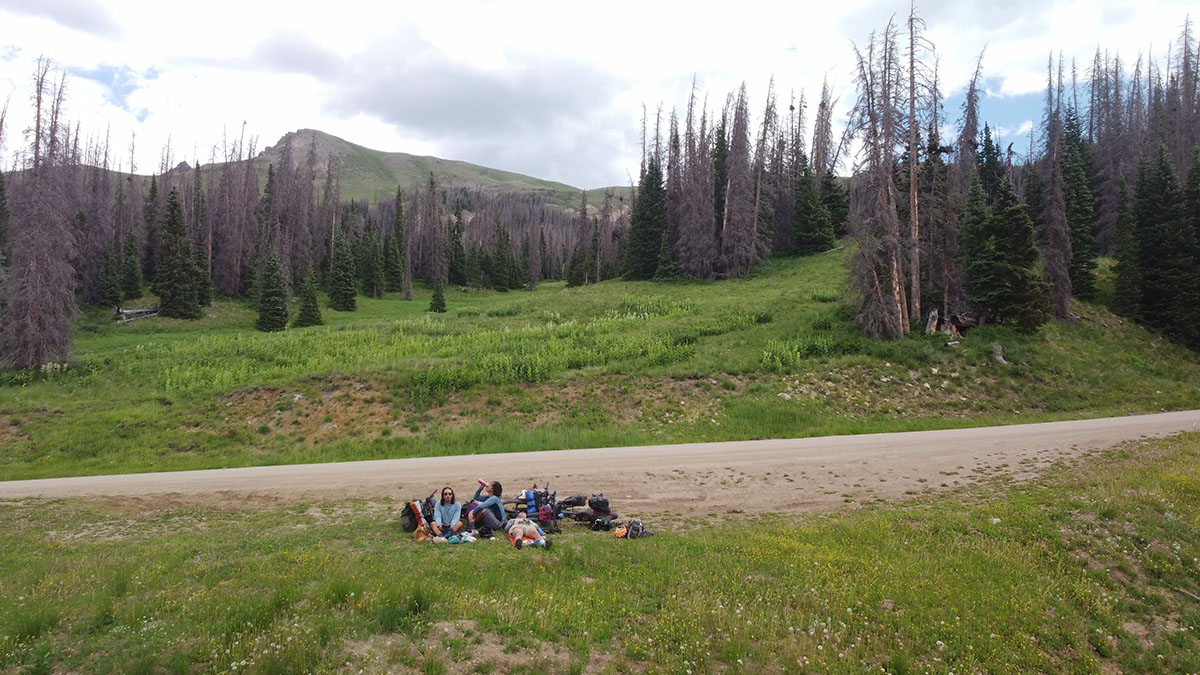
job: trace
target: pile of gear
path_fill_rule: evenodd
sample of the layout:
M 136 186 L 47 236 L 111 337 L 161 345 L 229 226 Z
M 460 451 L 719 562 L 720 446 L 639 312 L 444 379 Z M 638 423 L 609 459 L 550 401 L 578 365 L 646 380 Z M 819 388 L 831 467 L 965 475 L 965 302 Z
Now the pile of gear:
M 506 518 L 503 523 L 504 532 L 516 548 L 534 547 L 549 549 L 553 542 L 545 536 L 549 533 L 562 533 L 561 521 L 572 521 L 592 531 L 611 531 L 617 538 L 636 539 L 654 535 L 639 518 L 633 518 L 624 523 L 612 509 L 608 498 L 603 493 L 594 493 L 589 496 L 578 494 L 558 500 L 556 493 L 550 490 L 548 484 L 540 487 L 535 483 L 531 489 L 522 490 L 515 499 L 504 500 Z M 401 525 L 406 532 L 412 532 L 418 541 L 431 541 L 455 544 L 472 542 L 479 538 L 492 538 L 496 535 L 486 524 L 472 531 L 453 532 L 446 536 L 434 536 L 430 523 L 435 519 L 436 492 L 428 497 L 408 503 L 401 516 Z M 460 511 L 464 514 L 470 514 L 480 504 L 471 500 Z

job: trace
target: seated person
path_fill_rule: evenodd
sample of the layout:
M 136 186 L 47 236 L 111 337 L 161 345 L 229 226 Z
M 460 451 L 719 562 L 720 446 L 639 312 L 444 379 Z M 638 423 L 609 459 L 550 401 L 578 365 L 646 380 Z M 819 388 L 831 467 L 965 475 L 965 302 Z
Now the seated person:
M 489 484 L 481 480 L 481 485 L 477 490 L 473 498 L 476 502 L 480 502 L 472 512 L 468 514 L 468 520 L 472 528 L 487 527 L 494 531 L 501 530 L 506 519 L 504 506 L 501 500 L 502 492 L 502 486 L 498 481 L 494 481 Z M 486 499 L 484 495 L 485 489 L 487 494 Z
M 461 518 L 462 505 L 456 501 L 454 491 L 448 486 L 441 491 L 441 498 L 435 506 L 433 518 L 430 522 L 430 529 L 433 536 L 447 537 L 460 531 L 463 525 Z
M 551 541 L 545 538 L 544 534 L 540 527 L 523 512 L 519 512 L 517 516 L 505 523 L 504 527 L 515 547 L 519 549 L 524 547 L 528 538 L 528 545 L 549 549 L 551 545 Z

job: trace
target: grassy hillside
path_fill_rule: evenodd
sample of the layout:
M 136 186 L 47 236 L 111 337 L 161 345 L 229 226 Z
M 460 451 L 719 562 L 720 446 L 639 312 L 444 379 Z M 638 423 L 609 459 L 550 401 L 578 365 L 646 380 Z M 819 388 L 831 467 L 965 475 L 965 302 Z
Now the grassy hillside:
M 75 363 L 60 369 L 0 375 L 0 479 L 357 459 L 926 429 L 1182 409 L 1200 406 L 1200 358 L 1089 304 L 1076 305 L 1079 323 L 1049 325 L 1033 337 L 998 328 L 974 329 L 956 346 L 944 336 L 913 335 L 895 344 L 859 338 L 839 299 L 845 252 L 837 251 L 805 259 L 774 261 L 753 278 L 727 282 L 667 284 L 615 281 L 577 289 L 544 283 L 536 292 L 448 292 L 446 315 L 428 315 L 428 292 L 418 291 L 415 301 L 360 299 L 360 312 L 342 314 L 325 308 L 326 326 L 266 335 L 253 329 L 255 313 L 241 302 L 220 301 L 197 323 L 157 318 L 116 326 L 100 311 L 79 322 Z M 991 356 L 998 342 L 1011 366 L 1000 365 Z
M 399 504 L 354 502 L 227 509 L 183 507 L 169 501 L 21 501 L 0 509 L 0 672 L 232 673 L 359 672 L 487 673 L 1026 672 L 1057 673 L 1200 671 L 1200 583 L 1200 438 L 1194 436 L 1133 444 L 1058 470 L 1032 484 L 974 486 L 971 491 L 832 515 L 765 518 L 699 528 L 661 517 L 648 520 L 659 536 L 634 542 L 569 528 L 549 551 L 519 551 L 497 541 L 455 546 L 417 543 L 396 526 Z
M 329 158 L 334 158 L 339 164 L 340 193 L 343 198 L 386 198 L 395 194 L 397 186 L 411 187 L 424 185 L 432 172 L 442 187 L 459 187 L 480 188 L 488 192 L 517 192 L 543 195 L 552 202 L 565 207 L 577 207 L 579 200 L 579 189 L 565 184 L 463 162 L 397 152 L 385 152 L 364 147 L 316 130 L 304 129 L 286 134 L 273 146 L 263 151 L 259 156 L 264 178 L 267 164 L 279 163 L 281 149 L 286 141 L 291 141 L 293 157 L 299 161 L 306 157 L 310 147 L 315 147 L 322 178 Z M 599 204 L 605 191 L 601 189 L 589 190 L 589 203 Z M 629 188 L 616 187 L 618 194 L 628 194 Z

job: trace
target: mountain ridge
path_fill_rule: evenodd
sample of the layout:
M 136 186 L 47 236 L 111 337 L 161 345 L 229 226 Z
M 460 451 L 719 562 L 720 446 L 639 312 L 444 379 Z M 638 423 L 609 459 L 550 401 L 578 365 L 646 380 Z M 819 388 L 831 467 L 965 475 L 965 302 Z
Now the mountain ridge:
M 292 161 L 301 162 L 314 149 L 319 180 L 323 180 L 331 158 L 335 158 L 338 164 L 340 193 L 343 198 L 381 199 L 395 193 L 397 186 L 406 189 L 424 186 L 431 172 L 440 186 L 447 188 L 471 188 L 493 193 L 510 192 L 542 194 L 550 201 L 565 207 L 577 207 L 582 189 L 563 183 L 457 160 L 399 152 L 391 152 L 372 149 L 319 130 L 305 128 L 286 133 L 274 144 L 263 149 L 256 157 L 265 173 L 267 165 L 281 163 L 284 146 L 291 144 Z M 589 205 L 598 205 L 606 190 L 612 190 L 615 195 L 629 197 L 630 187 L 610 186 L 587 190 Z

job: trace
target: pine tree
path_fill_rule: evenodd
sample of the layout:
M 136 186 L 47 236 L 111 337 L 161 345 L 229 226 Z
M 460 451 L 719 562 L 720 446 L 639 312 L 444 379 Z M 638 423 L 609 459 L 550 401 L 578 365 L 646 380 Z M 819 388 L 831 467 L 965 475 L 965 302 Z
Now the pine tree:
M 1092 231 L 1094 216 L 1094 199 L 1084 167 L 1084 162 L 1075 144 L 1068 143 L 1064 179 L 1067 220 L 1071 235 L 1071 249 L 1072 257 L 1069 265 L 1072 293 L 1078 298 L 1089 299 L 1094 295 L 1097 260 L 1095 241 Z
M 389 239 L 385 248 L 385 289 L 389 292 L 398 292 L 404 290 L 405 266 L 405 226 L 402 193 L 398 188 L 396 197 L 393 233 Z
M 145 251 L 141 259 L 143 279 L 151 282 L 151 291 L 156 294 L 161 295 L 161 291 L 157 285 L 156 272 L 161 257 L 159 223 L 159 193 L 156 176 L 151 176 L 151 180 L 143 208 L 143 218 L 146 234 L 144 245 Z
M 586 282 L 586 276 L 588 265 L 584 251 L 580 248 L 576 247 L 567 262 L 565 279 L 567 287 L 575 287 L 584 285 Z
M 850 209 L 849 198 L 845 188 L 839 183 L 832 172 L 826 172 L 821 176 L 820 193 L 821 202 L 829 212 L 835 238 L 845 236 L 847 232 L 847 225 Z
M 256 326 L 260 331 L 275 332 L 286 329 L 289 317 L 288 300 L 288 295 L 280 264 L 274 250 L 271 250 L 264 268 L 259 296 L 259 314 Z
M 682 270 L 671 254 L 665 235 L 660 245 L 657 267 L 653 280 L 660 282 L 681 281 L 684 277 Z
M 1146 324 L 1183 343 L 1190 343 L 1193 339 L 1195 307 L 1200 306 L 1195 280 L 1195 236 L 1186 213 L 1185 196 L 1165 147 L 1161 144 L 1156 162 L 1142 164 L 1135 192 L 1135 212 L 1140 250 L 1140 267 L 1142 278 L 1141 316 Z
M 381 298 L 383 293 L 385 284 L 385 263 L 383 249 L 378 230 L 372 220 L 368 219 L 361 241 L 360 262 L 358 269 L 364 294 L 373 298 Z
M 102 307 L 118 307 L 121 303 L 121 295 L 119 281 L 120 273 L 115 248 L 111 243 L 105 249 L 105 255 L 98 282 L 98 304 Z
M 481 289 L 486 287 L 486 279 L 485 281 L 482 265 L 482 254 L 477 245 L 472 244 L 467 255 L 466 274 L 467 285 L 472 288 Z
M 1004 303 L 1000 310 L 1000 318 L 1006 323 L 1026 332 L 1034 332 L 1049 319 L 1049 286 L 1041 279 L 1037 269 L 1038 257 L 1033 224 L 1016 195 L 1011 182 L 1003 179 L 996 200 L 991 219 L 994 223 L 993 230 L 996 234 L 996 248 L 1002 264 L 999 270 L 1005 294 Z
M 1184 227 L 1190 236 L 1192 253 L 1191 274 L 1187 284 L 1192 298 L 1200 302 L 1200 146 L 1196 146 L 1193 155 L 1193 160 L 1186 178 L 1185 192 L 1187 217 L 1184 223 Z M 1191 337 L 1188 345 L 1200 352 L 1200 312 L 1195 311 L 1195 305 L 1189 314 L 1191 321 Z
M 801 255 L 806 255 L 829 250 L 834 246 L 834 230 L 829 211 L 822 202 L 811 172 L 805 162 L 798 173 L 795 183 L 792 231 L 794 235 L 794 252 Z
M 446 311 L 446 307 L 443 289 L 443 285 L 439 279 L 435 284 L 433 293 L 429 309 L 430 312 L 439 313 L 443 313 Z
M 642 178 L 634 204 L 630 221 L 628 257 L 625 265 L 628 278 L 644 280 L 652 278 L 657 270 L 661 243 L 667 224 L 666 197 L 661 168 L 657 157 L 651 157 L 647 164 L 646 171 Z
M 355 281 L 356 277 L 353 254 L 345 240 L 343 232 L 339 229 L 335 238 L 332 269 L 329 292 L 330 297 L 329 304 L 332 309 L 339 311 L 355 311 L 357 307 L 356 299 L 357 291 Z
M 324 324 L 321 314 L 318 301 L 318 279 L 314 270 L 310 265 L 301 288 L 298 313 L 292 324 L 293 328 L 307 327 Z
M 980 182 L 984 192 L 987 196 L 989 203 L 993 203 L 997 197 L 1001 188 L 1001 184 L 1004 179 L 1004 168 L 999 147 L 993 140 L 989 126 L 985 123 L 982 135 L 982 140 L 979 154 L 977 159 Z
M 1003 295 L 997 270 L 1000 262 L 994 235 L 990 228 L 992 222 L 991 213 L 986 204 L 986 197 L 977 173 L 972 176 L 966 208 L 960 224 L 960 247 L 965 275 L 964 290 L 970 303 L 973 307 L 981 324 L 995 318 L 1001 304 Z
M 156 282 L 160 297 L 160 307 L 159 314 L 165 317 L 185 319 L 196 319 L 202 317 L 196 291 L 196 275 L 190 241 L 187 236 L 185 220 L 176 189 L 172 189 L 167 199 L 165 228 L 162 238 L 162 262 Z
M 723 114 L 716 131 L 712 160 L 713 188 L 713 201 L 715 225 L 714 236 L 718 237 L 718 248 L 721 228 L 725 215 L 725 206 L 728 177 L 727 168 L 728 148 L 726 116 Z
M 204 242 L 202 238 L 193 248 L 194 254 L 194 263 L 195 281 L 197 302 L 201 307 L 210 306 L 212 302 L 212 282 L 207 263 Z
M 448 283 L 459 286 L 466 286 L 466 256 L 463 239 L 464 233 L 464 223 L 462 207 L 460 202 L 455 205 L 449 236 L 449 240 L 447 248 L 448 254 Z
M 122 295 L 125 300 L 139 299 L 143 294 L 136 236 L 131 230 L 126 236 L 124 247 L 120 282 Z
M 1137 237 L 1136 224 L 1131 202 L 1126 185 L 1123 180 L 1120 184 L 1117 209 L 1115 252 L 1116 259 L 1113 303 L 1112 308 L 1115 313 L 1135 321 L 1140 319 L 1141 306 L 1142 281 L 1140 264 L 1140 245 Z
M 961 239 L 966 277 L 965 289 L 970 302 L 980 316 L 981 321 L 1009 324 L 1027 332 L 1035 332 L 1048 318 L 1048 286 L 1039 276 L 1037 269 L 1038 252 L 1034 240 L 1033 224 L 1008 181 L 1001 181 L 993 210 L 988 210 L 981 184 L 976 174 L 972 179 L 970 196 L 962 225 Z

